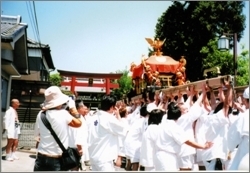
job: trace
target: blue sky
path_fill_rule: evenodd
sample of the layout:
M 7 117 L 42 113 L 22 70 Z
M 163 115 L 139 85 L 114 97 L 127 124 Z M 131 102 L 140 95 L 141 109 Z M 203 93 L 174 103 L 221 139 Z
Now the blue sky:
M 110 1 L 70 1 L 35 1 L 35 5 L 41 43 L 50 45 L 51 53 L 55 67 L 61 70 L 84 72 L 109 73 L 128 68 L 133 61 L 139 65 L 142 53 L 147 55 L 149 46 L 144 37 L 152 37 L 156 34 L 154 32 L 157 20 L 168 7 L 171 3 L 171 1 Z M 1 1 L 1 9 L 3 15 L 22 15 L 22 22 L 28 24 L 28 37 L 34 40 L 37 40 L 33 32 L 34 28 L 33 23 L 29 16 L 31 4 L 33 9 L 32 0 L 28 3 L 25 1 Z M 238 45 L 238 53 L 240 53 L 240 44 L 243 43 L 249 50 L 249 1 L 245 1 L 244 13 L 247 17 L 246 22 L 246 28 L 244 33 L 244 37 Z

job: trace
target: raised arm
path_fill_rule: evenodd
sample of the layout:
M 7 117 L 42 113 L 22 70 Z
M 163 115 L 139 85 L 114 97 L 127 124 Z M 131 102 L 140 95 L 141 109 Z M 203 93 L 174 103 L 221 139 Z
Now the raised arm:
M 189 90 L 187 87 L 187 95 L 188 97 L 185 103 L 189 108 L 193 105 L 193 98 L 195 93 L 194 88 L 194 86 L 190 86 Z
M 220 102 L 224 102 L 225 98 L 224 92 L 223 91 L 223 87 L 219 87 L 218 89 L 219 93 L 218 94 L 220 101 Z
M 213 111 L 215 109 L 217 105 L 216 102 L 216 98 L 214 93 L 213 88 L 209 87 L 210 96 L 210 100 L 211 108 Z
M 225 98 L 223 108 L 224 114 L 227 118 L 228 117 L 228 113 L 231 106 L 232 108 L 232 102 L 233 104 L 232 100 L 233 102 L 232 95 L 232 90 L 233 92 L 232 88 L 232 84 L 229 82 L 225 82 L 225 87 L 227 88 L 227 92 Z
M 207 95 L 206 95 L 204 100 L 203 103 L 205 109 L 209 112 L 212 110 L 211 106 L 207 97 Z

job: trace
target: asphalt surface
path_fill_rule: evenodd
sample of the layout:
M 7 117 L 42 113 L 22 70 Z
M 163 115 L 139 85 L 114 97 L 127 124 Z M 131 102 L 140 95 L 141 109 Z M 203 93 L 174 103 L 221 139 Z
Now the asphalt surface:
M 33 172 L 34 165 L 36 156 L 36 152 L 35 149 L 30 149 L 32 150 L 20 150 L 16 152 L 16 156 L 19 157 L 19 160 L 9 161 L 5 160 L 5 154 L 2 155 L 1 166 L 1 172 Z M 125 170 L 120 168 L 116 168 L 116 171 L 125 171 Z M 91 171 L 87 165 L 86 170 L 87 172 Z

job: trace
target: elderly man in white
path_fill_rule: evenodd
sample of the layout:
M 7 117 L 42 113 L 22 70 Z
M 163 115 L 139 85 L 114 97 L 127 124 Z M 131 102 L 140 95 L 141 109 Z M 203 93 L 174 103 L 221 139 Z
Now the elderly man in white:
M 7 110 L 5 115 L 3 119 L 4 125 L 4 130 L 7 131 L 7 138 L 6 155 L 6 160 L 9 161 L 17 160 L 19 159 L 15 154 L 16 149 L 18 145 L 18 136 L 20 133 L 20 128 L 17 111 L 16 110 L 19 106 L 20 104 L 18 100 L 16 99 L 12 99 L 10 108 Z
M 238 149 L 232 161 L 232 164 L 227 168 L 230 170 L 237 170 L 242 169 L 244 168 L 239 168 L 240 163 L 241 165 L 242 159 L 244 162 L 243 158 L 249 155 L 249 87 L 247 87 L 244 92 L 243 95 L 243 103 L 245 106 L 246 110 L 243 110 L 240 114 L 238 119 L 231 125 L 229 129 L 227 139 L 228 137 L 228 146 L 230 151 L 233 151 L 236 147 L 238 144 Z M 244 165 L 248 165 L 248 169 L 246 170 L 249 170 L 249 161 Z M 238 107 L 240 105 L 234 104 Z

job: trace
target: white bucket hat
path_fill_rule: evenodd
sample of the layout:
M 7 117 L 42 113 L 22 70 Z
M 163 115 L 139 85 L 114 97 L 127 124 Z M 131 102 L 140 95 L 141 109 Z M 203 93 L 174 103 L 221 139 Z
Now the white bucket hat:
M 248 99 L 249 99 L 249 87 L 248 86 L 245 90 L 244 89 L 243 98 Z
M 66 95 L 62 93 L 59 87 L 55 86 L 50 86 L 52 87 L 47 88 L 44 93 L 45 97 L 45 100 L 43 104 L 44 104 L 43 107 L 45 109 L 49 109 L 54 108 L 65 103 L 69 100 L 69 96 Z

